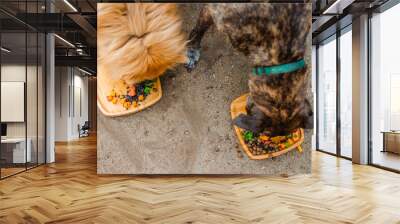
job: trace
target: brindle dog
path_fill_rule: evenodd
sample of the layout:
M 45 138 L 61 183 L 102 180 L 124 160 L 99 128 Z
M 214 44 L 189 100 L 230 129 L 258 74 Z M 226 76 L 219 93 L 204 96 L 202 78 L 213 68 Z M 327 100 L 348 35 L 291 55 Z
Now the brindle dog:
M 208 4 L 202 8 L 195 28 L 191 31 L 188 55 L 190 61 L 185 65 L 189 72 L 194 68 L 200 58 L 200 46 L 202 38 L 209 27 L 215 24 L 219 30 L 227 34 L 233 47 L 247 56 L 254 67 L 279 65 L 297 61 L 305 57 L 307 36 L 311 26 L 311 4 L 250 3 L 224 4 Z M 306 97 L 306 92 L 308 80 L 308 69 L 305 67 L 293 72 L 268 76 L 264 75 L 260 76 L 249 73 L 249 83 L 250 95 L 246 107 L 248 115 L 242 114 L 234 120 L 234 124 L 242 128 L 256 133 L 265 132 L 272 136 L 290 134 L 295 128 L 313 128 L 312 106 Z

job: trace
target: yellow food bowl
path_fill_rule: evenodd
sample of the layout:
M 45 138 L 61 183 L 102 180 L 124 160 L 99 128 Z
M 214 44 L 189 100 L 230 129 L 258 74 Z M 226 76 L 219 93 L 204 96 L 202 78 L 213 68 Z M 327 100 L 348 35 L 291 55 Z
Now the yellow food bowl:
M 301 145 L 304 141 L 304 130 L 300 128 L 293 133 L 296 133 L 295 137 L 288 139 L 289 146 L 287 148 L 284 144 L 280 144 L 280 151 L 272 152 L 264 154 L 257 155 L 253 154 L 246 143 L 244 138 L 242 134 L 244 130 L 236 126 L 234 126 L 235 131 L 243 150 L 247 155 L 250 159 L 257 160 L 261 160 L 279 156 L 288 152 L 296 148 L 299 152 L 303 152 Z M 246 104 L 247 98 L 250 94 L 245 94 L 235 99 L 231 104 L 231 116 L 232 120 L 241 114 L 247 114 L 246 109 Z M 286 136 L 281 136 L 271 137 L 263 135 L 258 138 L 264 141 L 270 140 L 273 142 L 280 142 Z
M 119 95 L 113 90 L 116 84 L 111 80 L 107 77 L 105 68 L 99 65 L 99 73 L 97 79 L 97 104 L 100 111 L 106 116 L 115 117 L 127 115 L 131 114 L 136 113 L 149 107 L 153 105 L 159 101 L 162 96 L 162 92 L 161 83 L 159 78 L 157 78 L 154 84 L 156 91 L 152 91 L 146 98 L 139 96 L 140 103 L 133 102 L 132 105 L 127 103 L 122 99 L 118 99 L 114 96 Z

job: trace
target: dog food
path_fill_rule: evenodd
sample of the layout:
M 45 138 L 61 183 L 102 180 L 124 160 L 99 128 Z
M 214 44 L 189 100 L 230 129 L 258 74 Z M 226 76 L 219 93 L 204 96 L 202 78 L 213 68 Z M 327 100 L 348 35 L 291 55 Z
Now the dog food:
M 156 80 L 146 80 L 136 84 L 129 85 L 122 81 L 118 82 L 117 84 L 110 92 L 107 96 L 107 100 L 113 104 L 119 104 L 127 110 L 132 107 L 136 107 L 145 100 L 147 96 L 154 92 L 157 92 L 157 90 L 154 86 Z
M 251 153 L 254 155 L 262 155 L 276 152 L 287 149 L 296 143 L 301 140 L 301 133 L 299 128 L 291 134 L 286 136 L 280 136 L 270 137 L 264 133 L 256 134 L 250 131 L 244 130 L 242 132 L 242 136 Z

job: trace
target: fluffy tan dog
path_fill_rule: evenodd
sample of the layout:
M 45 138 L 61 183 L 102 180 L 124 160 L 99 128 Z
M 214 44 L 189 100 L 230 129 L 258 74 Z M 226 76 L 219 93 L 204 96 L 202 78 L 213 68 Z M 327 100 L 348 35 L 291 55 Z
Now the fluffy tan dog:
M 179 63 L 186 63 L 186 39 L 181 29 L 181 20 L 177 12 L 177 8 L 175 4 L 144 3 L 103 3 L 98 5 L 98 61 L 107 71 L 107 75 L 112 80 L 123 80 L 129 84 L 137 83 L 146 80 L 153 79 L 161 75 L 168 69 Z

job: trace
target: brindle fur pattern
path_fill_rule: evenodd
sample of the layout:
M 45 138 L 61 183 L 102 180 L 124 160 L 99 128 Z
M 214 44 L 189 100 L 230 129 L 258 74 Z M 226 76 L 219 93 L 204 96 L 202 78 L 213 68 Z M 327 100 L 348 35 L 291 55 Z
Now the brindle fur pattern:
M 311 26 L 311 4 L 254 3 L 220 4 L 209 4 L 202 9 L 196 26 L 190 34 L 192 50 L 200 48 L 201 39 L 208 28 L 213 24 L 221 31 L 228 35 L 233 47 L 247 56 L 250 60 L 253 66 L 269 66 L 293 62 L 305 58 L 307 36 Z M 257 132 L 267 130 L 272 135 L 284 135 L 297 128 L 312 128 L 312 111 L 311 106 L 306 97 L 307 80 L 309 76 L 307 67 L 291 73 L 267 76 L 257 76 L 249 73 L 249 85 L 251 100 L 256 106 L 248 116 L 241 116 L 233 122 L 240 127 Z M 257 113 L 253 111 L 258 109 L 263 113 Z

